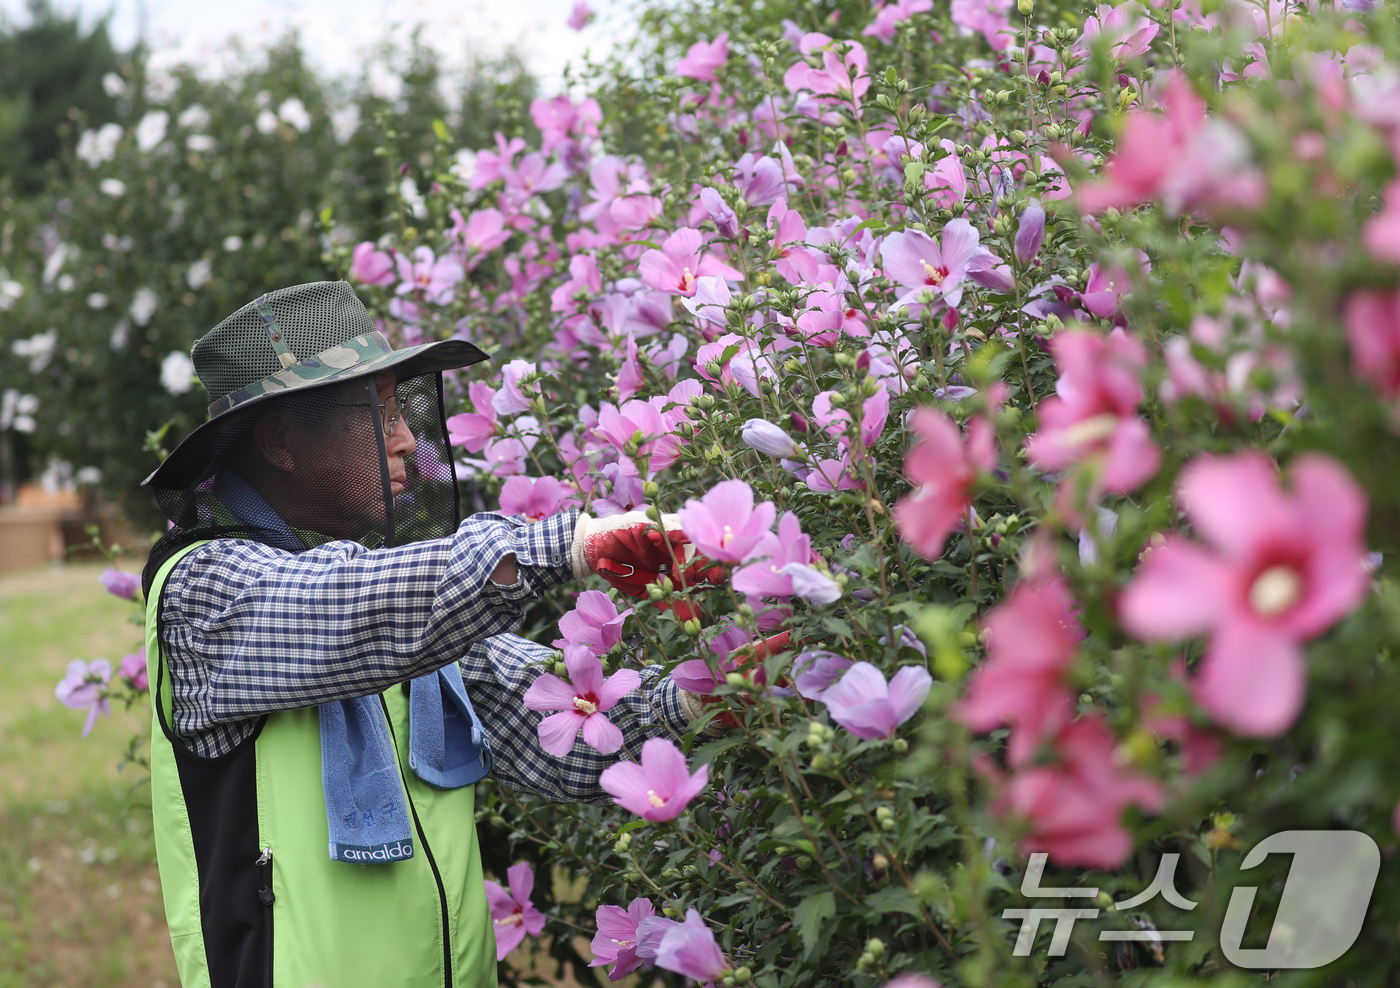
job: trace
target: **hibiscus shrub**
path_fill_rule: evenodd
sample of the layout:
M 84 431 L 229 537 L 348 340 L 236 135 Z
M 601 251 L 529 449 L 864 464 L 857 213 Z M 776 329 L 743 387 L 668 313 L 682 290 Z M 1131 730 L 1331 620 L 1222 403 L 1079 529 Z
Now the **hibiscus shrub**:
M 530 632 L 561 650 L 530 696 L 547 753 L 585 743 L 620 756 L 599 781 L 617 805 L 558 806 L 492 789 L 480 801 L 492 892 L 501 954 L 540 931 L 559 961 L 723 984 L 876 986 L 898 976 L 969 985 L 1243 982 L 1218 933 L 1235 885 L 1259 885 L 1257 909 L 1271 917 L 1284 876 L 1240 869 L 1246 850 L 1283 829 L 1353 829 L 1369 834 L 1388 855 L 1359 942 L 1307 983 L 1378 983 L 1395 977 L 1395 811 L 1400 761 L 1383 728 L 1400 699 L 1400 597 L 1390 571 L 1400 531 L 1400 276 L 1400 77 L 1393 5 L 1362 0 L 1331 6 L 1186 0 L 1085 10 L 1067 0 L 986 0 L 650 6 L 627 58 L 588 69 L 577 93 L 531 105 L 540 144 L 502 132 L 493 146 L 440 155 L 420 220 L 397 236 L 347 247 L 336 259 L 399 343 L 461 335 L 503 356 L 447 382 L 460 474 L 475 507 L 538 518 L 557 510 L 675 512 L 695 552 L 630 599 L 599 584 L 545 603 Z M 607 710 L 655 663 L 704 702 L 692 730 L 625 751 Z M 1046 904 L 1022 888 L 1089 889 L 1091 918 L 1020 945 L 1018 910 Z M 1100 940 L 1099 933 L 1156 930 L 1190 938 Z M 1161 860 L 1173 895 L 1149 895 Z
M 735 985 L 879 984 L 903 972 L 954 984 L 1084 983 L 1132 974 L 1139 984 L 1251 978 L 1220 949 L 1220 923 L 1235 884 L 1260 884 L 1260 903 L 1277 903 L 1284 877 L 1239 873 L 1245 850 L 1285 829 L 1360 829 L 1391 853 L 1400 762 L 1375 728 L 1400 698 L 1390 653 L 1400 622 L 1388 556 L 1397 538 L 1396 396 L 1400 394 L 1399 76 L 1392 6 L 1169 2 L 1153 9 L 1002 0 L 903 0 L 876 6 L 701 3 L 647 8 L 628 59 L 589 69 L 581 97 L 533 103 L 539 146 L 507 134 L 446 164 L 419 227 L 340 258 L 387 329 L 405 343 L 457 334 L 510 358 L 450 381 L 459 465 L 479 506 L 537 518 L 555 510 L 675 512 L 697 555 L 629 599 L 594 588 L 539 611 L 535 631 L 562 651 L 533 700 L 545 751 L 621 747 L 606 710 L 655 662 L 705 703 L 693 731 L 622 752 L 600 781 L 616 806 L 559 807 L 496 790 L 481 808 L 490 848 L 554 876 L 534 891 L 557 959 Z M 1057 947 L 1050 933 L 1016 946 L 1035 852 L 1049 853 L 1047 886 L 1096 889 L 1099 912 Z M 1359 942 L 1320 976 L 1330 980 L 1392 977 L 1397 900 L 1388 863 Z M 528 896 L 498 894 L 503 950 L 540 926 Z M 1163 855 L 1177 855 L 1172 887 L 1204 909 L 1146 896 Z M 1190 940 L 1100 941 L 1099 931 L 1189 931 Z

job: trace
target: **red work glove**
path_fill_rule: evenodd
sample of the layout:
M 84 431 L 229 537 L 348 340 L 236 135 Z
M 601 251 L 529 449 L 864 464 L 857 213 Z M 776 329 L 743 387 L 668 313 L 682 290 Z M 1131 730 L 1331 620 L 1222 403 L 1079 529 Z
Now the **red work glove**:
M 572 546 L 572 567 L 576 576 L 596 573 L 625 595 L 635 598 L 647 597 L 647 586 L 668 575 L 677 588 L 708 582 L 715 582 L 722 577 L 722 570 L 696 555 L 675 514 L 661 515 L 665 536 L 644 512 L 637 511 L 598 520 L 582 513 L 579 517 Z
M 791 631 L 783 631 L 778 634 L 741 647 L 730 654 L 729 659 L 734 666 L 730 671 L 740 673 L 753 683 L 766 684 L 766 672 L 763 667 L 763 660 L 769 656 L 791 648 Z M 711 728 L 718 730 L 731 730 L 738 727 L 738 722 L 732 711 L 726 708 L 711 720 Z M 725 698 L 717 695 L 699 697 L 700 707 L 727 706 Z M 737 698 L 741 706 L 749 706 L 752 701 L 747 697 L 741 696 Z M 787 685 L 787 677 L 782 677 L 776 685 Z

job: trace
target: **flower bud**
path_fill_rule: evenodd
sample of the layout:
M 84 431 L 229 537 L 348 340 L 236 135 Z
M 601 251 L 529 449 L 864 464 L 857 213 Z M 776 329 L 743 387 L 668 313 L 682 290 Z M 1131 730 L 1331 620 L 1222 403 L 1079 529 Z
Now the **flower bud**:
M 682 629 L 687 636 L 694 637 L 699 635 L 701 631 L 701 623 L 696 619 L 692 618 L 684 622 Z
M 742 442 L 754 449 L 769 456 L 781 458 L 792 458 L 797 449 L 797 445 L 789 435 L 776 425 L 762 419 L 749 419 L 743 425 L 741 434 Z
M 746 679 L 743 674 L 736 672 L 728 672 L 725 677 L 726 685 L 735 689 L 742 689 L 746 688 L 748 684 Z
M 908 748 L 908 741 L 903 738 L 896 738 L 892 743 L 892 749 L 897 754 L 902 754 L 907 752 Z
M 886 946 L 881 939 L 871 937 L 868 941 L 865 948 L 866 952 L 877 960 L 884 957 L 886 952 Z
M 646 481 L 643 485 L 643 492 L 646 497 L 651 498 L 658 496 L 659 492 L 659 485 L 653 481 Z
M 666 596 L 665 592 L 659 584 L 648 584 L 647 591 L 649 599 L 654 602 L 661 602 Z
M 1044 238 L 1046 219 L 1045 212 L 1038 199 L 1031 199 L 1017 220 L 1017 230 L 1014 245 L 1014 255 L 1021 264 L 1028 264 L 1040 250 Z
M 752 970 L 747 966 L 742 966 L 734 970 L 733 975 L 734 982 L 739 985 L 746 984 L 752 979 Z
M 1017 8 L 1019 13 L 1024 17 L 1029 18 L 1033 12 L 1034 8 L 1034 0 L 1017 0 Z
M 630 846 L 632 836 L 630 831 L 619 836 L 614 846 L 616 851 L 620 854 L 625 853 Z

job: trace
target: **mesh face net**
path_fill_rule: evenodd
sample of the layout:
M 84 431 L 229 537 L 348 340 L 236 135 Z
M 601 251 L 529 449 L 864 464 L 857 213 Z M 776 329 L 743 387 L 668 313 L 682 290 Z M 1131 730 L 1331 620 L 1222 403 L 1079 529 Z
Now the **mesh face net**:
M 173 527 L 153 548 L 143 576 L 147 591 L 160 564 L 183 545 L 209 538 L 247 538 L 296 553 L 341 538 L 374 549 L 452 535 L 458 522 L 458 497 L 443 417 L 440 373 L 432 372 L 394 382 L 389 373 L 288 392 L 231 413 L 229 424 L 214 441 L 207 467 L 188 488 L 155 488 L 156 497 Z M 386 434 L 384 422 L 397 402 L 401 419 Z M 390 398 L 388 415 L 380 404 Z

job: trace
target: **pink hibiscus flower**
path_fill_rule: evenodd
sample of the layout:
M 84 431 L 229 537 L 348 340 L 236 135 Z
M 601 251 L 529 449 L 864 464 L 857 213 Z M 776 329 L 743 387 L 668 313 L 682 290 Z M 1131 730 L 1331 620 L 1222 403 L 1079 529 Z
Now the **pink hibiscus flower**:
M 994 266 L 996 259 L 994 254 L 979 245 L 980 233 L 965 219 L 958 218 L 944 225 L 940 242 L 917 230 L 908 230 L 886 236 L 881 248 L 881 260 L 886 274 L 905 291 L 896 301 L 895 308 L 921 303 L 925 292 L 941 298 L 952 309 L 961 302 L 964 281 L 971 270 Z
M 989 613 L 985 622 L 988 655 L 986 661 L 972 673 L 966 698 L 956 708 L 956 716 L 976 732 L 986 732 L 1002 725 L 1012 725 L 1007 758 L 1012 766 L 1026 764 L 1043 742 L 1058 732 L 1072 717 L 1074 699 L 1065 681 L 1085 632 L 1071 611 L 1072 601 L 1063 580 L 1056 578 L 1043 581 L 1021 580 L 1009 597 Z
M 922 407 L 915 412 L 910 428 L 921 441 L 906 456 L 904 468 L 906 477 L 919 487 L 917 491 L 901 498 L 894 508 L 893 516 L 901 537 L 927 558 L 934 559 L 941 555 L 948 536 L 959 522 L 965 519 L 971 504 L 971 492 L 980 472 L 994 469 L 996 462 L 993 431 L 982 416 L 971 419 L 965 440 L 954 422 L 946 414 Z
M 623 734 L 606 716 L 606 712 L 640 685 L 640 675 L 635 670 L 623 669 L 607 677 L 603 676 L 602 663 L 586 646 L 565 648 L 565 664 L 571 680 L 546 673 L 538 677 L 525 694 L 523 701 L 527 709 L 538 711 L 560 711 L 540 720 L 538 731 L 541 748 L 550 754 L 562 757 L 569 754 L 580 732 L 588 745 L 605 754 L 615 753 L 622 746 Z
M 522 516 L 533 522 L 554 514 L 559 510 L 564 498 L 563 488 L 558 480 L 552 477 L 533 478 L 522 476 L 512 476 L 504 482 L 500 495 L 500 509 L 503 514 Z
M 716 71 L 724 65 L 728 57 L 728 32 L 719 35 L 711 42 L 700 41 L 691 45 L 686 55 L 676 65 L 673 71 L 676 75 L 707 82 L 716 82 Z
M 599 905 L 595 917 L 597 932 L 590 945 L 595 958 L 590 962 L 590 968 L 611 964 L 615 965 L 609 973 L 609 980 L 617 982 L 644 963 L 638 955 L 638 928 L 642 921 L 655 915 L 655 907 L 649 898 L 636 897 L 627 909 L 612 905 Z
M 1058 865 L 1113 869 L 1121 865 L 1132 851 L 1132 834 L 1122 826 L 1121 817 L 1127 806 L 1135 804 L 1147 811 L 1157 811 L 1162 805 L 1162 787 L 1139 773 L 1123 768 L 1117 754 L 1117 741 L 1099 716 L 1087 716 L 1066 727 L 1055 740 L 1056 764 L 1026 768 L 1014 775 L 999 795 L 998 810 L 1011 812 L 1029 825 L 1018 846 L 1023 854 L 1045 851 Z
M 695 295 L 697 279 L 704 276 L 714 276 L 737 280 L 741 277 L 740 273 L 716 258 L 703 253 L 703 236 L 700 231 L 683 226 L 668 237 L 660 250 L 648 250 L 639 258 L 638 267 L 643 281 L 652 288 L 667 294 L 689 297 Z
M 700 553 L 712 561 L 735 564 L 744 562 L 757 549 L 763 537 L 772 527 L 776 511 L 772 502 L 764 501 L 755 506 L 751 485 L 741 480 L 730 480 L 717 484 L 699 500 L 689 498 L 678 514 L 682 529 Z
M 473 382 L 468 385 L 468 392 L 472 405 L 479 411 L 454 415 L 446 419 L 450 444 L 464 447 L 469 452 L 480 453 L 497 433 L 497 415 L 494 405 L 496 390 L 481 382 Z
M 528 862 L 520 862 L 507 869 L 509 891 L 490 879 L 485 880 L 486 893 L 496 939 L 497 960 L 501 960 L 522 943 L 526 935 L 538 936 L 543 930 L 547 918 L 529 901 L 534 883 L 533 871 Z
M 349 274 L 350 278 L 364 284 L 381 286 L 393 283 L 395 268 L 394 258 L 388 253 L 378 250 L 373 242 L 366 241 L 356 244 L 353 250 Z
M 692 774 L 688 770 L 685 756 L 673 742 L 657 736 L 643 743 L 640 764 L 633 762 L 619 762 L 604 770 L 599 777 L 599 786 L 613 796 L 616 804 L 646 819 L 657 821 L 674 819 L 708 784 L 708 765 L 703 765 Z
M 821 699 L 833 720 L 855 736 L 869 740 L 892 737 L 897 727 L 915 716 L 931 688 L 932 679 L 927 670 L 919 666 L 902 666 L 888 682 L 876 667 L 866 662 L 857 662 L 848 669 L 839 681 L 824 690 Z
M 421 246 L 414 250 L 412 259 L 402 254 L 395 255 L 395 261 L 400 281 L 396 294 L 421 293 L 426 301 L 433 304 L 444 304 L 452 298 L 454 286 L 466 276 L 458 259 L 448 255 L 438 258 L 429 247 Z
M 1352 369 L 1356 376 L 1372 383 L 1381 394 L 1392 401 L 1400 397 L 1400 293 L 1367 289 L 1354 292 L 1345 300 L 1342 316 L 1352 354 Z
M 624 621 L 633 611 L 629 608 L 619 613 L 616 606 L 606 593 L 590 589 L 579 594 L 574 608 L 560 617 L 559 626 L 562 638 L 553 642 L 556 648 L 584 647 L 597 656 L 607 655 L 621 640 Z
M 1071 331 L 1056 336 L 1054 352 L 1058 371 L 1057 394 L 1041 403 L 1038 412 L 1039 430 L 1027 440 L 1026 449 L 1030 460 L 1042 469 L 1054 471 L 1088 461 L 1097 466 L 1100 489 L 1125 494 L 1155 475 L 1161 457 L 1146 423 L 1136 414 L 1144 392 L 1138 375 L 1147 362 L 1145 349 L 1140 341 L 1117 328 L 1106 337 L 1093 332 Z
M 1151 549 L 1118 603 L 1121 620 L 1129 632 L 1143 639 L 1172 641 L 1208 634 L 1209 644 L 1194 683 L 1196 698 L 1218 723 L 1243 736 L 1273 737 L 1288 729 L 1300 713 L 1306 689 L 1306 668 L 1301 644 L 1320 635 L 1363 602 L 1370 579 L 1363 565 L 1366 499 L 1343 466 L 1320 454 L 1300 455 L 1289 470 L 1292 491 L 1281 488 L 1273 463 L 1264 453 L 1252 450 L 1229 456 L 1200 456 L 1183 469 L 1176 491 L 1187 517 L 1208 547 L 1168 533 L 1163 544 Z

